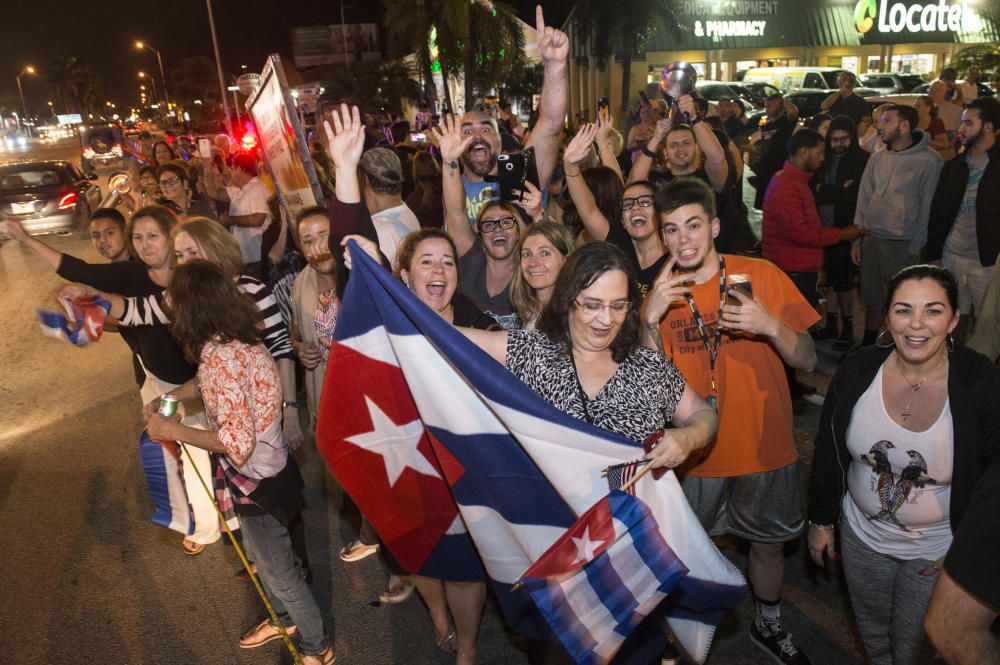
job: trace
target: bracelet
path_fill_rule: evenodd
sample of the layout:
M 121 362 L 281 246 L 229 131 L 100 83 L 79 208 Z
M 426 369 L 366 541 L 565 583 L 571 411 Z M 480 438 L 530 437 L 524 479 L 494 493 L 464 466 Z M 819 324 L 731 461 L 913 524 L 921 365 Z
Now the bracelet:
M 644 145 L 640 150 L 642 154 L 655 160 L 657 157 L 656 153 L 648 149 L 648 147 Z
M 564 166 L 564 174 L 568 177 L 578 177 L 581 175 L 581 171 L 579 170 L 575 173 L 571 173 L 567 170 L 566 170 Z
M 697 114 L 692 120 L 691 118 L 690 126 L 693 127 L 704 120 L 704 118 L 701 114 Z
M 831 524 L 827 525 L 821 524 L 817 524 L 810 520 L 808 520 L 808 526 L 816 528 L 824 531 L 835 532 L 835 526 Z
M 293 401 L 283 401 L 282 404 L 282 408 L 292 407 L 297 409 L 299 408 L 299 404 L 297 402 Z

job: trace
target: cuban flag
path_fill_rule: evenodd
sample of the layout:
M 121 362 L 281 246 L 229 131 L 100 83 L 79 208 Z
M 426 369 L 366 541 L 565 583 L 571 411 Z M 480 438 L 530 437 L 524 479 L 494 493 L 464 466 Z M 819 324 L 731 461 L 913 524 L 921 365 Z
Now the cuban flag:
M 552 632 L 525 588 L 511 589 L 524 573 L 591 508 L 609 495 L 602 469 L 640 457 L 642 445 L 577 420 L 551 406 L 422 303 L 386 271 L 351 243 L 353 269 L 331 347 L 317 429 L 317 445 L 329 468 L 365 514 L 397 560 L 409 571 L 445 579 L 472 579 L 481 560 L 512 629 L 532 639 L 551 639 Z M 654 480 L 648 475 L 635 484 L 637 498 L 647 507 L 660 535 L 690 572 L 621 646 L 615 662 L 648 662 L 662 649 L 663 637 L 657 623 L 663 611 L 681 647 L 700 663 L 706 658 L 718 618 L 745 597 L 746 585 L 739 571 L 717 551 L 692 512 L 673 473 Z
M 654 610 L 689 571 L 665 541 L 649 508 L 637 498 L 619 490 L 614 490 L 585 513 L 522 576 L 521 581 L 571 656 L 582 665 L 599 665 L 608 662 L 634 628 Z
M 65 340 L 80 347 L 99 339 L 103 332 L 104 321 L 110 308 L 110 303 L 102 297 L 94 295 L 74 299 L 59 298 L 66 314 L 56 311 L 37 309 L 42 333 L 53 338 Z
M 183 480 L 179 447 L 176 443 L 168 442 L 163 443 L 152 440 L 144 430 L 140 435 L 139 444 L 140 458 L 154 505 L 154 511 L 151 522 L 171 529 L 186 535 L 193 533 L 194 523 L 191 509 Z

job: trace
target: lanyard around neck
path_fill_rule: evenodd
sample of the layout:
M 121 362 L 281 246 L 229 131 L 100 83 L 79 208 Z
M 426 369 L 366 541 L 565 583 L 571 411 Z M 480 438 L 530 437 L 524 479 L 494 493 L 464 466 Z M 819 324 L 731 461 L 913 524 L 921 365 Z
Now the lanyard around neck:
M 699 310 L 693 296 L 689 293 L 686 298 L 700 336 L 709 357 L 711 377 L 711 391 L 713 395 L 717 392 L 715 377 L 716 361 L 721 347 L 722 335 L 721 328 L 717 321 L 714 333 L 714 339 L 710 337 L 702 315 Z M 726 268 L 723 256 L 719 254 L 719 268 L 720 272 L 719 285 L 720 300 L 719 305 L 719 317 L 721 317 L 721 309 L 725 302 L 726 276 Z

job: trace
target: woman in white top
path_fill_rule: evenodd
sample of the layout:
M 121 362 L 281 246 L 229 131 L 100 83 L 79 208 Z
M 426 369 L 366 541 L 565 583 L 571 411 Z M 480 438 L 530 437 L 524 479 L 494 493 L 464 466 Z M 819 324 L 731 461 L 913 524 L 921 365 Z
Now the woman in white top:
M 850 355 L 831 382 L 820 423 L 811 478 L 808 545 L 814 561 L 822 566 L 824 553 L 835 560 L 834 525 L 839 523 L 845 575 L 859 629 L 871 665 L 917 665 L 931 656 L 922 625 L 930 594 L 973 489 L 984 469 L 1000 457 L 1000 380 L 996 369 L 985 357 L 954 344 L 951 334 L 959 320 L 955 277 L 939 266 L 919 265 L 901 270 L 888 284 L 885 326 L 876 345 Z

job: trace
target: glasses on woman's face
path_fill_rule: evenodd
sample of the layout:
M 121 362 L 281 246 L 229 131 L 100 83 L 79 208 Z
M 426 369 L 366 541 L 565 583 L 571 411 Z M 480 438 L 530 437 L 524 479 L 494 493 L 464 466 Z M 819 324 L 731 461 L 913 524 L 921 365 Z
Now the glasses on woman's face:
M 161 187 L 168 186 L 172 186 L 176 184 L 180 181 L 180 177 L 175 176 L 174 177 L 166 178 L 159 180 L 159 184 Z
M 631 210 L 636 205 L 642 208 L 648 208 L 652 206 L 654 201 L 653 195 L 642 195 L 632 198 L 623 198 L 621 204 L 621 210 L 626 211 Z
M 575 304 L 585 313 L 590 316 L 597 316 L 602 310 L 607 309 L 610 315 L 615 318 L 620 318 L 624 317 L 631 307 L 631 302 L 627 300 L 621 300 L 607 303 L 594 299 L 586 299 L 582 300 L 575 300 Z
M 511 229 L 515 226 L 516 222 L 515 218 L 511 216 L 507 216 L 494 219 L 484 219 L 480 221 L 479 226 L 480 233 L 492 233 L 501 230 L 507 230 Z

